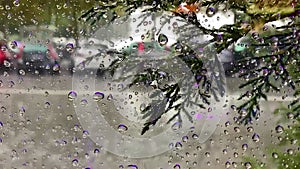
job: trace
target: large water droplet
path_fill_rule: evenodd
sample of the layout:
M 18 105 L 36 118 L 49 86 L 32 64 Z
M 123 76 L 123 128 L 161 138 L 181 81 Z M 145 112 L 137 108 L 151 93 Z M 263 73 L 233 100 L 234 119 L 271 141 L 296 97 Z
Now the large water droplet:
M 161 46 L 163 46 L 167 44 L 168 40 L 167 36 L 163 34 L 160 34 L 158 38 L 158 41 Z
M 70 91 L 68 95 L 68 99 L 71 101 L 73 101 L 75 98 L 76 100 L 77 94 L 75 91 Z
M 75 49 L 73 44 L 72 43 L 68 43 L 66 46 L 66 50 L 70 53 L 74 52 L 74 48 Z
M 254 133 L 252 137 L 252 140 L 255 142 L 259 142 L 260 138 L 258 134 L 256 133 Z
M 104 94 L 100 92 L 95 92 L 93 97 L 94 101 L 99 101 L 103 99 L 104 98 Z
M 128 168 L 129 169 L 138 169 L 138 166 L 136 165 L 132 164 L 127 166 Z
M 248 148 L 248 144 L 243 144 L 242 147 L 242 148 L 245 152 Z
M 54 69 L 52 70 L 56 72 L 60 70 L 60 65 L 59 64 L 55 64 L 52 69 Z
M 4 63 L 3 63 L 5 67 L 10 67 L 11 65 L 11 63 L 9 61 L 5 60 L 4 59 Z
M 118 127 L 118 131 L 120 132 L 124 132 L 128 130 L 128 127 L 127 126 L 123 124 L 119 124 Z
M 73 159 L 75 160 L 72 160 L 72 165 L 74 166 L 78 166 L 79 165 L 79 161 L 77 159 Z
M 277 133 L 281 134 L 282 132 L 283 134 L 284 129 L 281 125 L 277 125 L 275 129 Z
M 206 11 L 206 13 L 208 17 L 212 17 L 214 14 L 215 16 L 216 10 L 217 12 L 216 8 L 212 7 L 208 7 Z
M 182 143 L 180 142 L 176 142 L 175 147 L 177 150 L 181 149 L 182 147 Z
M 173 168 L 174 169 L 181 169 L 181 168 L 180 164 L 175 164 Z
M 51 106 L 50 102 L 45 102 L 44 108 L 46 109 L 50 108 L 50 104 Z
M 247 163 L 244 163 L 245 168 L 248 169 L 252 168 L 252 166 L 250 162 L 245 162 Z
M 112 94 L 108 94 L 110 95 L 107 97 L 108 102 L 109 101 L 113 100 L 113 98 Z
M 25 70 L 21 69 L 20 68 L 19 73 L 20 75 L 24 76 L 26 74 Z
M 277 159 L 279 157 L 278 153 L 274 152 L 273 151 L 272 156 L 273 158 Z

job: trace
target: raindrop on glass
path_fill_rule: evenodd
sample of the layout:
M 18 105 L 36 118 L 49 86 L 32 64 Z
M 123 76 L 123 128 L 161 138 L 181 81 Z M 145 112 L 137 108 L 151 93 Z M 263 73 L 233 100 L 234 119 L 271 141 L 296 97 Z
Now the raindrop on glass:
M 194 139 L 198 139 L 200 137 L 196 134 L 193 134 L 192 137 Z
M 128 130 L 128 127 L 127 126 L 123 124 L 119 124 L 118 127 L 118 131 L 120 132 L 124 132 Z
M 79 161 L 77 159 L 73 159 L 75 160 L 72 160 L 72 165 L 74 166 L 78 166 L 79 165 Z
M 68 99 L 71 101 L 72 101 L 77 97 L 77 93 L 74 91 L 70 91 L 68 95 Z
M 173 168 L 174 169 L 181 169 L 181 168 L 180 164 L 175 164 Z
M 104 94 L 100 92 L 95 92 L 93 97 L 94 101 L 99 101 L 103 99 L 104 98 Z
M 244 163 L 245 168 L 248 169 L 252 168 L 252 166 L 250 162 L 245 162 L 247 163 Z
M 136 165 L 132 164 L 127 166 L 128 168 L 129 169 L 138 169 L 138 166 Z
M 51 106 L 50 102 L 45 102 L 44 108 L 46 109 L 50 108 L 50 104 Z
M 26 73 L 23 69 L 20 69 L 19 72 L 19 74 L 24 76 Z
M 95 150 L 94 148 L 94 154 L 96 154 L 100 153 L 100 150 L 96 148 Z
M 276 132 L 280 134 L 283 133 L 284 129 L 281 125 L 277 125 L 275 128 Z
M 255 142 L 259 142 L 260 138 L 258 134 L 256 133 L 254 133 L 252 137 L 252 140 Z
M 52 69 L 52 70 L 57 72 L 58 71 L 60 70 L 60 65 L 59 64 L 55 64 Z
M 82 99 L 80 103 L 82 106 L 86 106 L 88 103 L 87 99 Z
M 112 94 L 109 94 L 109 96 L 107 98 L 108 101 L 111 101 L 113 98 Z
M 213 17 L 211 16 L 215 15 L 216 11 L 216 9 L 212 7 L 208 7 L 206 11 L 206 13 L 208 17 Z
M 72 43 L 68 43 L 66 46 L 66 48 L 67 52 L 71 53 L 74 52 L 74 45 Z
M 3 63 L 5 67 L 10 67 L 11 65 L 11 63 L 9 61 L 5 60 L 4 59 L 4 63 Z
M 180 142 L 176 142 L 175 147 L 177 150 L 182 148 L 182 143 Z
M 248 148 L 248 144 L 243 144 L 242 147 L 242 148 L 245 152 Z
M 188 140 L 188 136 L 183 136 L 182 139 L 183 142 L 187 142 Z
M 274 152 L 273 151 L 272 156 L 273 158 L 277 159 L 279 157 L 278 153 Z
M 162 46 L 166 45 L 168 41 L 168 39 L 166 35 L 162 34 L 160 34 L 158 38 L 158 43 Z

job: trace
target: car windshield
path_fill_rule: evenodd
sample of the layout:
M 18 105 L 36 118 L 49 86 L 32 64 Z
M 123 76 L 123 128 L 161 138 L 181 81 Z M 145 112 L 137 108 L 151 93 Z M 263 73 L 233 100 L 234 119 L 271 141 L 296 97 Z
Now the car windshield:
M 300 4 L 298 0 L 188 0 L 184 1 L 164 0 L 49 0 L 45 1 L 33 0 L 1 0 L 0 6 L 0 169 L 132 169 L 300 169 L 300 56 Z

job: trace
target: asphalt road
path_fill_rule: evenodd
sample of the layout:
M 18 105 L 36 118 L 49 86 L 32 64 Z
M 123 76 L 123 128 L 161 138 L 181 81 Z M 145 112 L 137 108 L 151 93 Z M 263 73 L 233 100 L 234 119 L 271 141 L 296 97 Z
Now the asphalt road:
M 64 74 L 53 76 L 47 75 L 43 76 L 33 75 L 17 75 L 14 73 L 8 73 L 0 76 L 1 87 L 0 88 L 0 125 L 0 168 L 70 168 L 79 168 L 116 169 L 120 168 L 137 169 L 169 169 L 178 168 L 177 164 L 185 169 L 188 168 L 224 168 L 227 161 L 231 164 L 228 168 L 233 168 L 233 162 L 236 162 L 238 168 L 244 168 L 244 165 L 240 163 L 245 155 L 253 156 L 253 154 L 259 159 L 264 160 L 263 150 L 275 140 L 271 135 L 274 134 L 274 130 L 276 119 L 272 114 L 274 109 L 285 103 L 288 99 L 282 100 L 279 93 L 270 97 L 272 101 L 266 102 L 262 102 L 262 114 L 260 120 L 254 123 L 252 131 L 247 130 L 247 126 L 239 126 L 233 123 L 233 117 L 236 115 L 229 106 L 237 103 L 233 98 L 237 96 L 239 92 L 236 87 L 241 81 L 235 78 L 227 78 L 228 97 L 225 116 L 223 116 L 210 139 L 203 143 L 199 143 L 199 138 L 195 135 L 197 128 L 188 130 L 186 137 L 182 140 L 176 140 L 181 142 L 166 152 L 152 157 L 138 159 L 134 159 L 127 157 L 122 157 L 106 151 L 104 147 L 96 143 L 90 137 L 91 133 L 87 133 L 80 123 L 80 118 L 76 108 L 83 105 L 78 105 L 68 97 L 69 92 L 73 90 L 71 74 Z M 253 142 L 251 137 L 254 133 L 258 133 L 261 139 L 257 142 Z M 149 151 L 149 145 L 144 145 L 141 151 Z M 243 149 L 243 144 L 247 144 L 248 149 Z M 86 106 L 90 105 L 87 103 L 82 103 Z M 273 164 L 268 164 L 270 169 Z M 229 121 L 229 125 L 224 124 Z M 89 91 L 88 86 L 86 91 Z

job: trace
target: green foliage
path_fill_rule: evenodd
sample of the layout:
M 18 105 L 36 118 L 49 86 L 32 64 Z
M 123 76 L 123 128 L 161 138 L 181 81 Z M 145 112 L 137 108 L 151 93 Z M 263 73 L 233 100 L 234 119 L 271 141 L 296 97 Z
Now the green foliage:
M 218 5 L 225 4 L 227 9 L 234 11 L 238 17 L 234 25 L 226 25 L 218 29 L 207 29 L 202 26 L 194 13 L 181 13 L 173 11 L 184 1 L 150 1 L 122 0 L 111 3 L 103 1 L 99 6 L 92 8 L 80 17 L 92 25 L 109 13 L 114 15 L 107 21 L 111 22 L 118 17 L 130 14 L 140 7 L 149 6 L 143 12 L 149 12 L 169 11 L 185 20 L 196 29 L 203 34 L 208 34 L 214 36 L 210 42 L 214 44 L 218 53 L 232 45 L 239 39 L 245 36 L 250 37 L 251 45 L 247 51 L 251 57 L 246 57 L 238 62 L 234 65 L 240 77 L 247 80 L 240 88 L 252 87 L 248 91 L 242 94 L 238 100 L 245 99 L 247 100 L 238 107 L 239 115 L 237 119 L 238 123 L 248 124 L 253 122 L 253 118 L 258 118 L 260 114 L 260 99 L 268 100 L 268 93 L 281 91 L 281 88 L 288 87 L 295 91 L 295 97 L 298 97 L 299 91 L 299 58 L 299 41 L 300 37 L 299 22 L 299 5 L 295 4 L 294 8 L 286 11 L 278 10 L 280 5 L 285 7 L 291 5 L 289 1 L 283 4 L 276 1 L 275 7 L 268 6 L 262 11 L 255 10 L 260 4 L 270 4 L 266 1 L 239 1 L 235 0 L 227 1 L 221 0 L 205 1 L 201 1 L 201 5 L 208 9 L 212 7 L 216 10 Z M 269 29 L 261 26 L 265 23 L 281 19 L 288 16 L 292 21 L 286 26 Z M 200 69 L 205 69 L 195 60 L 186 60 L 195 75 L 198 75 Z M 297 103 L 300 99 L 296 98 L 294 102 L 289 105 L 294 107 L 293 111 L 298 111 L 300 107 Z M 209 98 L 209 94 L 205 92 L 199 95 L 205 99 Z M 249 64 L 257 61 L 257 67 L 248 68 Z M 191 4 L 199 1 L 189 1 L 186 3 Z M 208 84 L 208 91 L 211 90 Z M 196 68 L 201 68 L 198 70 L 193 70 Z

